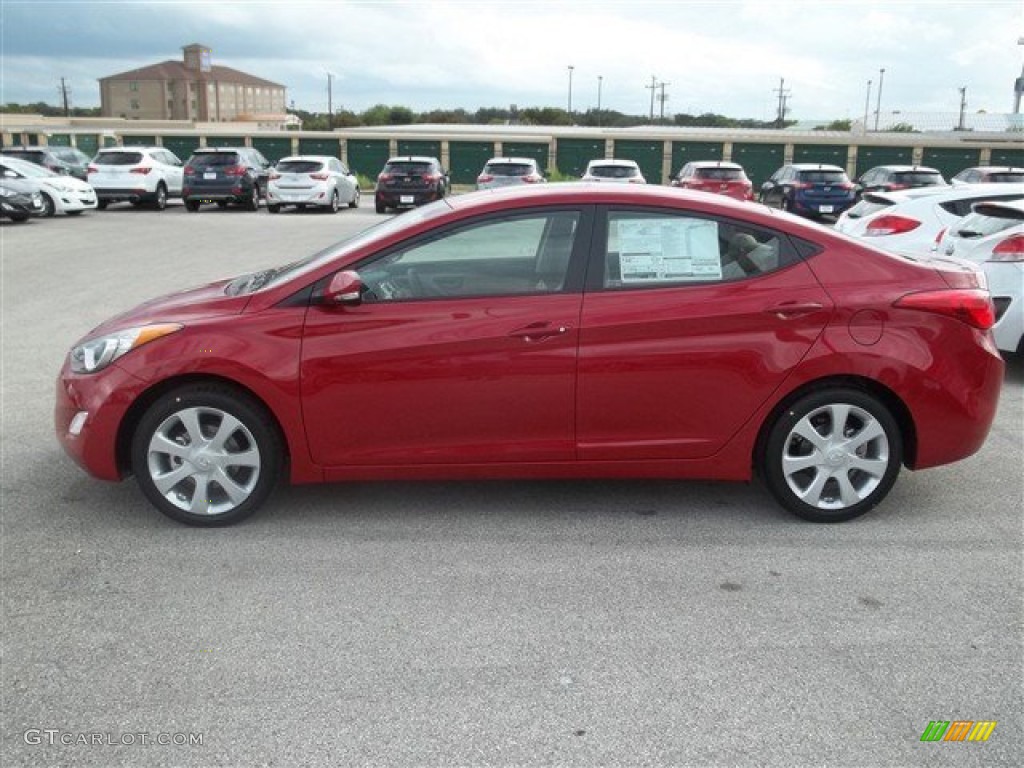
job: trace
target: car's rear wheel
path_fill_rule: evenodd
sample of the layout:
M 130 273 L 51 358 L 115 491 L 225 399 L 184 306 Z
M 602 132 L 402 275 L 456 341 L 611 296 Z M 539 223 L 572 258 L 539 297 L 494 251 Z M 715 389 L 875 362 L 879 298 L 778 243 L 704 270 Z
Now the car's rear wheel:
M 259 211 L 260 192 L 258 184 L 254 184 L 250 195 L 246 202 L 246 208 L 251 211 Z
M 172 391 L 158 399 L 144 414 L 133 437 L 132 448 L 133 469 L 143 493 L 164 514 L 183 523 L 200 526 L 215 526 L 235 523 L 251 515 L 268 498 L 279 473 L 282 451 L 277 431 L 269 416 L 260 405 L 236 390 L 217 384 L 193 384 Z
M 340 208 L 340 201 L 338 193 L 336 189 L 332 191 L 332 193 L 328 209 L 329 213 L 337 213 Z
M 101 199 L 97 201 L 97 210 L 105 210 L 108 206 L 108 201 Z
M 187 211 L 190 212 L 198 212 L 200 207 L 200 202 L 193 200 L 186 200 L 184 204 Z
M 162 211 L 166 209 L 167 205 L 167 190 L 163 183 L 159 183 L 157 187 L 153 204 L 155 209 L 158 211 Z
M 779 415 L 768 434 L 760 464 L 761 471 L 770 491 L 783 506 L 801 518 L 815 522 L 840 522 L 854 518 L 872 509 L 886 496 L 898 476 L 903 456 L 902 438 L 898 424 L 884 404 L 868 393 L 848 388 L 829 388 L 802 397 Z
M 375 201 L 375 207 L 376 213 L 381 214 L 386 213 L 387 207 L 378 197 Z
M 790 201 L 784 195 L 780 200 L 780 209 L 784 211 L 791 211 L 791 206 Z
M 268 203 L 267 208 L 268 212 L 272 214 L 276 214 L 280 212 L 281 208 L 281 204 L 276 204 Z
M 348 204 L 348 208 L 358 208 L 360 203 L 361 191 L 357 185 L 354 190 L 352 200 Z
M 41 195 L 43 206 L 43 210 L 40 215 L 43 217 L 54 217 L 56 210 L 56 206 L 54 201 L 50 195 L 44 192 Z

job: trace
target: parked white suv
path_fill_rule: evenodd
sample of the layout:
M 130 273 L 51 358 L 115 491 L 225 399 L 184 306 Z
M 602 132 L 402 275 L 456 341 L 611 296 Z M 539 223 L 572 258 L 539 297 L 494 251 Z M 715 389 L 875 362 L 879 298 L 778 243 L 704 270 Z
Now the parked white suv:
M 108 204 L 116 202 L 128 202 L 136 206 L 148 203 L 158 210 L 165 210 L 169 197 L 181 197 L 183 181 L 183 163 L 175 154 L 164 148 L 155 147 L 120 147 L 101 149 L 93 159 L 88 169 L 88 181 L 96 191 L 100 210 L 106 208 Z

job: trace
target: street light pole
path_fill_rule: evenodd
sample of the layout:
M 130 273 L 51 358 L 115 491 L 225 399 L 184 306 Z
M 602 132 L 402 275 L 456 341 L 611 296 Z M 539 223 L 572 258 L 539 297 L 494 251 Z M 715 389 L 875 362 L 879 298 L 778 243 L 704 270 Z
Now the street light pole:
M 601 104 L 602 90 L 603 76 L 599 75 L 598 78 L 597 110 L 597 123 L 598 127 L 601 127 Z
M 869 109 L 872 85 L 872 81 L 870 78 L 867 82 L 867 88 L 865 104 L 864 117 L 863 126 L 864 124 L 864 133 L 868 132 Z
M 572 82 L 574 67 L 573 65 L 568 65 L 568 103 L 567 110 L 571 123 L 572 119 Z
M 874 129 L 876 133 L 879 129 L 880 109 L 885 68 L 881 68 L 879 71 L 879 83 L 875 115 L 875 122 Z

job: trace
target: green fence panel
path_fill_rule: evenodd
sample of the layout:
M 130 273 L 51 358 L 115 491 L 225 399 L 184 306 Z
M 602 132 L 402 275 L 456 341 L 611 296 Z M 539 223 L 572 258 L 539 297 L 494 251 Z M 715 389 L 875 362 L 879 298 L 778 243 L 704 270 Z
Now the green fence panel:
M 486 163 L 494 156 L 494 143 L 476 142 L 463 142 L 451 141 L 449 145 L 450 166 L 449 170 L 452 182 L 458 184 L 473 184 Z
M 873 167 L 884 165 L 908 165 L 912 163 L 913 147 L 859 146 L 858 149 L 855 175 L 857 179 Z
M 336 157 L 340 159 L 341 155 L 341 147 L 339 138 L 299 138 L 299 154 L 304 155 L 323 155 Z
M 1020 149 L 996 148 L 991 150 L 990 164 L 994 165 L 1005 166 L 1024 167 L 1024 150 Z
M 590 160 L 605 159 L 605 143 L 603 139 L 582 139 L 558 138 L 556 146 L 557 167 L 560 173 L 571 176 L 582 177 Z
M 979 161 L 980 150 L 976 149 L 956 148 L 947 148 L 925 147 L 921 163 L 926 166 L 935 168 L 940 171 L 947 180 L 966 168 L 978 165 Z
M 163 146 L 177 156 L 183 162 L 187 161 L 200 144 L 200 136 L 163 136 Z
M 152 146 L 156 145 L 156 137 L 152 135 L 126 135 L 122 137 L 122 142 L 123 146 Z
M 42 142 L 43 136 L 37 133 L 28 133 L 27 136 L 29 146 L 39 146 Z M 15 142 L 16 144 L 19 142 Z
M 100 145 L 99 136 L 95 134 L 75 134 L 75 145 L 84 153 L 91 157 L 95 155 Z
M 806 144 L 808 145 L 795 145 L 794 150 L 794 163 L 807 163 L 830 164 L 846 169 L 849 149 L 847 145 Z
M 292 155 L 292 142 L 291 138 L 274 138 L 254 137 L 252 143 L 253 147 L 260 152 L 272 163 L 276 163 L 284 157 Z M 333 156 L 338 156 L 337 152 L 333 152 Z
M 724 153 L 724 144 L 719 142 L 672 142 L 672 157 L 670 173 L 674 176 L 686 163 L 694 161 L 719 161 L 723 159 Z
M 368 177 L 372 180 L 376 178 L 385 165 L 390 155 L 389 140 L 348 139 L 347 144 L 347 159 L 349 168 L 354 172 Z
M 441 156 L 441 141 L 407 140 L 401 139 L 397 142 L 398 148 L 398 154 L 407 156 L 411 155 L 433 157 L 440 160 Z
M 784 152 L 785 148 L 783 144 L 757 143 L 733 143 L 732 161 L 742 165 L 752 182 L 756 191 L 770 176 L 784 164 Z
M 245 141 L 244 137 L 236 136 L 208 136 L 206 139 L 206 146 L 216 148 L 245 146 Z
M 664 141 L 659 141 L 615 140 L 614 145 L 614 158 L 632 160 L 637 163 L 648 184 L 660 184 L 665 183 L 667 179 L 662 179 L 662 169 L 664 150 Z
M 51 146 L 56 146 L 67 147 L 71 146 L 71 138 L 69 134 L 51 134 L 48 138 L 47 143 Z
M 545 143 L 527 142 L 504 142 L 502 148 L 502 156 L 507 157 L 515 157 L 532 158 L 537 161 L 538 165 L 542 172 L 547 170 L 549 162 L 549 145 Z

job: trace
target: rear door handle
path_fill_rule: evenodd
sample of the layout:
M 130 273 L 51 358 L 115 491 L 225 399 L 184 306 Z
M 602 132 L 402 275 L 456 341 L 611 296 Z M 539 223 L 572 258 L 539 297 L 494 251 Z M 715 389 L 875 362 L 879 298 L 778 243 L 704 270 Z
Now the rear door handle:
M 824 308 L 823 304 L 816 302 L 785 302 L 766 309 L 765 312 L 776 315 L 780 319 L 784 320 L 788 319 L 792 319 L 817 312 Z
M 520 338 L 527 342 L 536 341 L 555 336 L 562 335 L 568 332 L 569 328 L 564 325 L 555 325 L 545 322 L 537 322 L 512 331 L 509 335 L 513 337 Z

